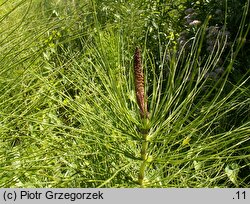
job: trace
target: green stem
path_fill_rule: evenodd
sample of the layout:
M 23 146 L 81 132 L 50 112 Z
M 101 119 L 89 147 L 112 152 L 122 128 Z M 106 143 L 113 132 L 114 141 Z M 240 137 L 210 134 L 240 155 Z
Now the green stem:
M 148 152 L 147 154 L 149 143 L 147 139 L 148 139 L 149 131 L 149 126 L 148 128 L 149 121 L 147 118 L 144 122 L 144 126 L 145 128 L 141 131 L 142 139 L 141 156 L 142 163 L 141 164 L 138 177 L 138 183 L 142 186 L 143 186 L 145 175 L 145 173 L 148 161 L 147 162 L 148 156 Z
M 143 161 L 147 159 L 147 155 L 148 143 L 145 139 L 142 143 L 141 156 L 141 158 Z
M 141 185 L 143 185 L 143 183 L 145 175 L 145 171 L 147 163 L 147 162 L 148 161 L 144 160 L 141 165 L 140 168 L 138 178 L 138 183 Z

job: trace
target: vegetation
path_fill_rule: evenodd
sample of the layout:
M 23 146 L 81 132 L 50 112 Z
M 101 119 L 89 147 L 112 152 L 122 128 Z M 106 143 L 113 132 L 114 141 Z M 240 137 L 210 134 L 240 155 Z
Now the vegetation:
M 2 0 L 0 4 L 0 177 L 0 187 L 178 187 L 250 187 L 250 90 L 249 31 L 250 27 L 249 8 L 250 1 L 223 0 L 220 4 L 214 1 L 167 0 L 147 1 L 73 0 L 69 1 L 57 0 Z

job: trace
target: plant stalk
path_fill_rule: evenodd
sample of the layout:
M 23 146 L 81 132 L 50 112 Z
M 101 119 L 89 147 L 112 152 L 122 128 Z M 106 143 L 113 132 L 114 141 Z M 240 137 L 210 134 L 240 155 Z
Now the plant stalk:
M 140 131 L 141 136 L 142 140 L 141 154 L 141 158 L 142 162 L 140 168 L 138 178 L 138 183 L 142 186 L 144 185 L 145 175 L 145 173 L 148 161 L 147 162 L 148 157 L 148 153 L 147 152 L 149 144 L 148 140 L 149 126 L 148 128 L 149 120 L 149 114 L 147 108 L 147 97 L 145 93 L 144 82 L 144 77 L 141 58 L 141 54 L 140 50 L 137 46 L 135 51 L 134 58 L 134 66 L 135 84 L 135 88 L 137 101 L 140 111 L 140 115 L 143 123 L 143 127 Z

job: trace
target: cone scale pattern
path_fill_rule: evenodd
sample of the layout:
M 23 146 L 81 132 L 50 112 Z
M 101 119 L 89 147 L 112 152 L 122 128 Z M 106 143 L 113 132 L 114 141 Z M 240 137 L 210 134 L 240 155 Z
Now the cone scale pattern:
M 144 76 L 142 66 L 141 57 L 141 53 L 139 48 L 137 46 L 135 51 L 134 58 L 134 65 L 135 83 L 135 87 L 137 102 L 139 106 L 140 110 L 140 114 L 142 118 L 148 118 L 147 104 L 147 100 L 145 95 L 144 84 Z

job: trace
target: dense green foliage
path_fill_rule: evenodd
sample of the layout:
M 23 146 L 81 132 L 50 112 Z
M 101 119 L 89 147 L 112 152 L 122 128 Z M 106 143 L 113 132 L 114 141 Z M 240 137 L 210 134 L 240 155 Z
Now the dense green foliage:
M 224 0 L 219 3 L 213 0 L 207 1 L 173 0 L 136 0 L 132 1 L 90 0 L 83 1 L 77 0 L 66 1 L 60 0 L 2 0 L 0 4 L 0 168 L 0 187 L 7 187 L 243 187 L 250 187 L 250 74 L 249 1 Z M 136 98 L 133 67 L 133 57 L 136 46 L 142 49 L 142 61 L 145 79 L 145 88 L 148 98 L 149 119 L 141 118 Z M 139 172 L 144 178 L 138 181 Z

